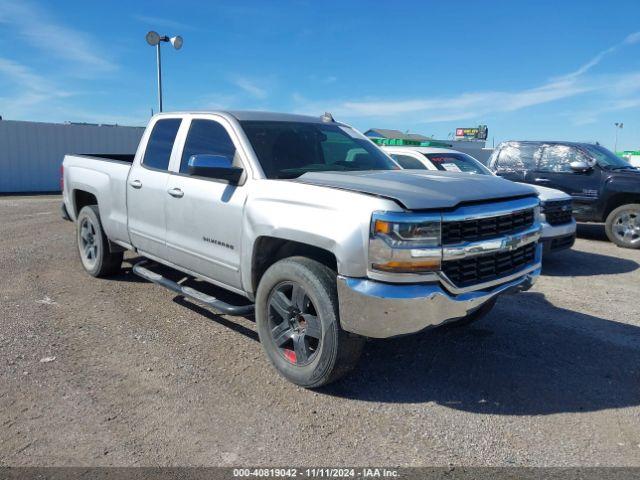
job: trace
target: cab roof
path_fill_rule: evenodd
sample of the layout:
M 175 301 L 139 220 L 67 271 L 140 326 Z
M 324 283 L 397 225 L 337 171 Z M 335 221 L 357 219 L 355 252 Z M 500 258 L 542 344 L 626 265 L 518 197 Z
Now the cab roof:
M 332 123 L 339 125 L 346 125 L 340 122 L 324 122 L 321 115 L 316 116 L 275 112 L 243 110 L 203 110 L 201 111 L 187 111 L 163 112 L 157 115 L 164 115 L 168 116 L 172 115 L 191 114 L 219 114 L 232 116 L 239 121 L 264 121 L 295 122 L 325 124 Z

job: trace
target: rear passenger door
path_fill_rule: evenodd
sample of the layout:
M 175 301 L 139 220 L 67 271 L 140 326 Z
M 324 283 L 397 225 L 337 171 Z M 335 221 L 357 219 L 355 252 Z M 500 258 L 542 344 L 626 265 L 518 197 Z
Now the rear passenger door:
M 539 145 L 533 144 L 510 143 L 503 146 L 498 153 L 496 161 L 493 168 L 496 174 L 506 179 L 513 181 L 530 183 L 527 173 L 535 169 L 536 161 L 540 151 Z
M 130 170 L 127 182 L 127 216 L 129 234 L 132 245 L 143 252 L 163 259 L 166 253 L 165 244 L 166 227 L 165 214 L 165 206 L 169 165 L 174 148 L 174 144 L 181 122 L 181 118 L 161 118 L 156 121 L 146 142 L 146 147 L 141 158 L 136 158 Z
M 239 142 L 231 126 L 224 119 L 213 116 L 194 116 L 188 125 L 184 125 L 180 135 L 184 132 L 182 153 L 172 166 L 167 188 L 172 194 L 166 196 L 167 240 L 168 261 L 226 286 L 241 288 L 240 271 L 240 258 L 243 211 L 247 194 L 247 166 L 243 163 L 238 146 Z M 198 154 L 222 155 L 233 158 L 233 164 L 246 170 L 237 186 L 223 180 L 194 176 L 188 173 L 188 163 L 190 156 Z

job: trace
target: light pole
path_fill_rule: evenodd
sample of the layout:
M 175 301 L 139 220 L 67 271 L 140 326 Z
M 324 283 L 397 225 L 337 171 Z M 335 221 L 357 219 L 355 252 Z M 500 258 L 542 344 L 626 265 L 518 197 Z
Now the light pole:
M 167 37 L 169 36 L 160 36 L 156 31 L 151 31 L 147 33 L 146 38 L 147 43 L 152 46 L 156 46 L 157 60 L 157 76 L 158 98 L 158 102 L 159 112 L 163 112 L 162 87 L 161 59 L 160 42 L 170 42 L 177 51 L 183 46 L 183 40 L 181 36 Z
M 615 122 L 614 125 L 616 129 L 615 140 L 614 149 L 614 153 L 618 152 L 617 151 L 618 133 L 623 127 L 623 123 L 619 122 Z

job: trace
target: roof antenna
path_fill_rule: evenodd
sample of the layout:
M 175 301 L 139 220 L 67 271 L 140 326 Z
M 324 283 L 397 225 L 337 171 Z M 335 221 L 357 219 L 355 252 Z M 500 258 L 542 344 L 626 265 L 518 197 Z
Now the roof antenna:
M 321 116 L 321 120 L 325 123 L 328 123 L 335 122 L 335 121 L 331 113 L 327 112 L 326 112 Z

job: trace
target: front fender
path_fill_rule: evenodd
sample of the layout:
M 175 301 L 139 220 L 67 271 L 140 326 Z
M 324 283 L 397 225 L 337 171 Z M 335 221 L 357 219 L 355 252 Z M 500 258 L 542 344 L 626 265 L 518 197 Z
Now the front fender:
M 314 205 L 304 202 L 281 201 L 264 199 L 249 203 L 245 210 L 245 221 L 242 248 L 242 283 L 245 291 L 252 291 L 252 259 L 257 239 L 264 236 L 293 241 L 330 251 L 337 260 L 338 273 L 348 276 L 363 276 L 366 272 L 366 264 L 367 244 L 370 214 L 355 215 L 337 211 L 334 207 Z

